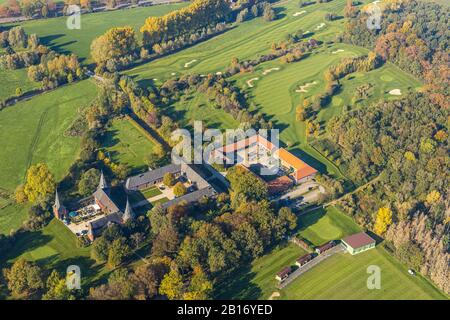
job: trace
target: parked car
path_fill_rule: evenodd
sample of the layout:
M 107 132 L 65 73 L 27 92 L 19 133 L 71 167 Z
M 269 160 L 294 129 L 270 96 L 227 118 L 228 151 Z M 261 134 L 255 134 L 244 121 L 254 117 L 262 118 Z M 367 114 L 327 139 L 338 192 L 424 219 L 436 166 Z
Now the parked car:
M 415 275 L 415 271 L 411 269 L 408 269 L 408 273 L 411 275 Z

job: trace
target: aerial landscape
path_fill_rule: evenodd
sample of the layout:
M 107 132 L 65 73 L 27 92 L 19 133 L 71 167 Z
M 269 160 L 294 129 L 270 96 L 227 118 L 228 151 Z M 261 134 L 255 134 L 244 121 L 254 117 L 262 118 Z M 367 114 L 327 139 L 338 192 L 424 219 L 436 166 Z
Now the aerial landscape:
M 0 0 L 0 300 L 450 300 L 450 2 L 441 0 Z

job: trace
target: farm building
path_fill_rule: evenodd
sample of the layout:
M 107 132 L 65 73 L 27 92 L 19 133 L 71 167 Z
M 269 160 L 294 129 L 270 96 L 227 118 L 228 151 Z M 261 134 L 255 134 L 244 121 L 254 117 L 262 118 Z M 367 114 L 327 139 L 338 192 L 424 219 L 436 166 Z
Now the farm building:
M 301 257 L 296 260 L 296 264 L 299 268 L 300 267 L 304 265 L 313 259 L 313 254 L 307 254 Z
M 375 247 L 376 241 L 370 237 L 370 236 L 363 232 L 359 232 L 361 233 L 354 234 L 346 237 L 342 239 L 342 242 L 347 251 L 353 255 L 360 253 L 373 248 Z
M 316 253 L 321 254 L 326 251 L 334 247 L 335 245 L 334 241 L 331 241 L 323 245 L 318 247 L 315 249 Z
M 286 279 L 287 279 L 292 272 L 292 267 L 289 266 L 284 268 L 275 276 L 276 280 L 280 281 L 280 282 L 285 280 Z

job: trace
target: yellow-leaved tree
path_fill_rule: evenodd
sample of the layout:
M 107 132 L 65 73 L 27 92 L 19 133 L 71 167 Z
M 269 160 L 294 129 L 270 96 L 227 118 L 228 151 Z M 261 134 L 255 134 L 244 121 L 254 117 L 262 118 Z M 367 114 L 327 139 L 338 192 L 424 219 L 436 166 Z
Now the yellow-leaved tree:
M 49 170 L 46 164 L 42 163 L 37 164 L 32 166 L 28 169 L 26 177 L 26 182 L 23 190 L 27 198 L 31 202 L 35 202 L 49 194 L 53 193 L 55 190 L 55 181 L 53 176 Z
M 377 215 L 375 224 L 374 229 L 375 232 L 380 235 L 384 234 L 387 230 L 388 226 L 392 224 L 392 212 L 390 208 L 386 207 L 381 207 L 383 208 L 379 208 Z

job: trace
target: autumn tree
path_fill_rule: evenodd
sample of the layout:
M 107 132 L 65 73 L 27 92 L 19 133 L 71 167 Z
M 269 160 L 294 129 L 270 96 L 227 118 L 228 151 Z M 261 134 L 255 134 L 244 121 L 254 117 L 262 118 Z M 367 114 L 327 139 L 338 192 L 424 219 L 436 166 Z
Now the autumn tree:
M 386 232 L 388 227 L 392 224 L 392 212 L 390 208 L 386 207 L 383 207 L 378 210 L 374 227 L 374 230 L 377 234 L 382 235 Z
M 24 259 L 20 258 L 14 262 L 11 268 L 3 270 L 5 278 L 7 282 L 7 288 L 11 291 L 12 295 L 18 298 L 22 298 L 27 299 L 31 298 L 40 290 L 44 288 L 44 283 L 42 279 L 42 270 L 34 262 L 30 262 Z
M 118 27 L 112 28 L 102 35 L 93 40 L 91 47 L 91 55 L 93 60 L 99 65 L 105 64 L 110 61 L 111 64 L 116 63 L 119 59 L 123 59 L 129 56 L 133 56 L 136 52 L 137 42 L 134 30 L 132 27 L 127 26 L 125 27 Z
M 159 293 L 163 295 L 167 296 L 168 299 L 173 300 L 177 300 L 183 298 L 184 285 L 183 278 L 180 273 L 177 269 L 173 269 L 165 275 L 162 281 L 159 289 Z
M 50 194 L 54 193 L 55 189 L 55 183 L 54 178 L 48 168 L 46 164 L 40 163 L 30 167 L 27 172 L 26 177 L 26 182 L 24 186 L 24 192 L 28 200 L 33 203 L 41 199 Z

